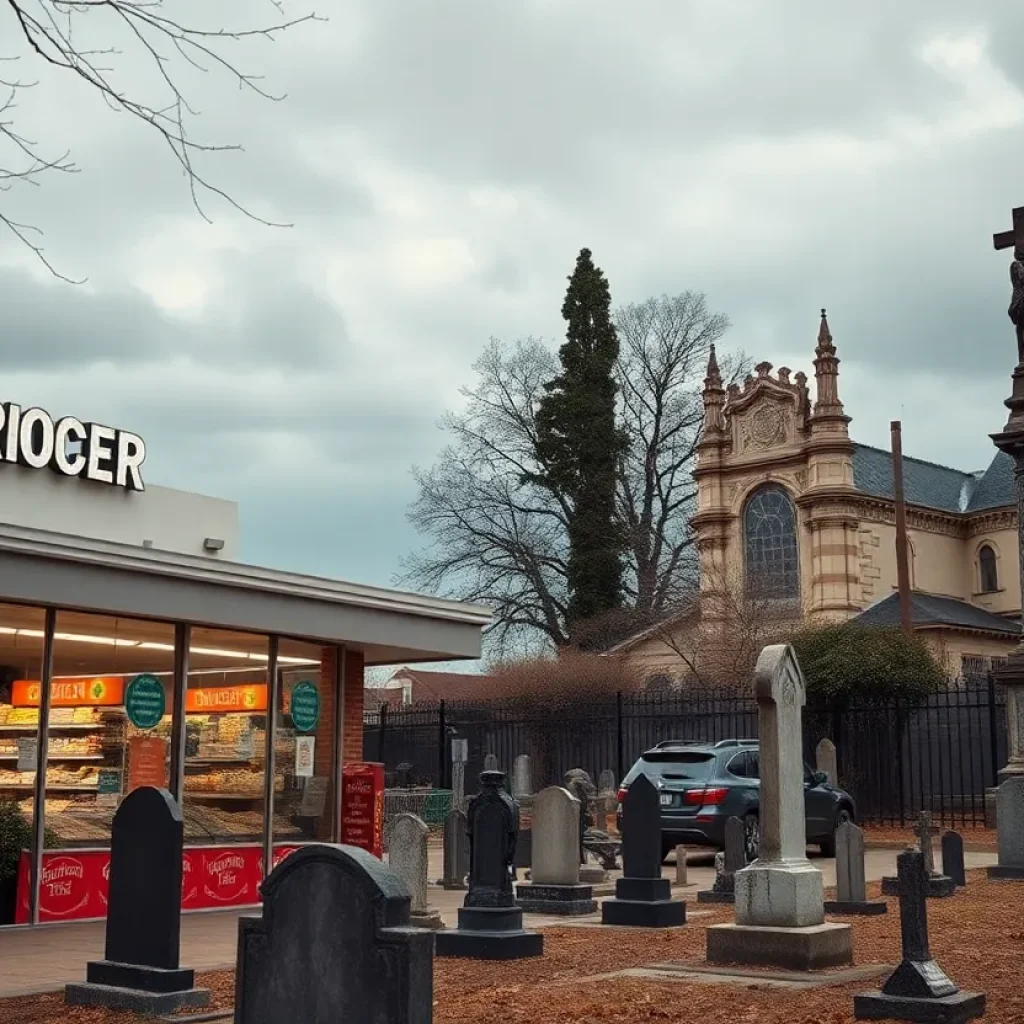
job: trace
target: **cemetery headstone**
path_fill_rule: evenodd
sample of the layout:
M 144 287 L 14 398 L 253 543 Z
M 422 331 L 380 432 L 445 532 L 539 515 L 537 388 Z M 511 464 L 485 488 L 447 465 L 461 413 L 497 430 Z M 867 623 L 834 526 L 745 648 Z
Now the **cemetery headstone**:
M 837 890 L 836 899 L 825 903 L 825 913 L 869 916 L 887 913 L 887 904 L 883 901 L 868 901 L 865 872 L 865 847 L 863 830 L 848 820 L 837 829 L 835 838 L 836 856 Z
M 829 738 L 823 738 L 816 747 L 816 765 L 817 771 L 823 773 L 827 776 L 829 786 L 834 788 L 838 786 L 837 751 L 834 743 Z
M 928 896 L 934 898 L 942 898 L 951 896 L 955 893 L 956 885 L 947 875 L 937 873 L 934 868 L 934 859 L 933 844 L 935 833 L 930 812 L 923 811 L 918 814 L 918 820 L 914 833 L 918 840 L 918 848 L 922 855 L 928 882 Z M 885 876 L 882 881 L 882 891 L 884 895 L 899 896 L 899 879 L 893 876 Z
M 793 647 L 783 644 L 763 648 L 755 668 L 754 693 L 758 708 L 760 770 L 759 857 L 735 874 L 736 923 L 710 926 L 706 931 L 707 960 L 716 963 L 738 963 L 807 971 L 852 963 L 852 930 L 849 924 L 824 921 L 823 876 L 807 859 L 802 724 L 806 687 Z
M 484 771 L 487 772 L 498 771 L 498 760 L 496 755 L 492 753 L 488 753 L 485 757 L 484 762 Z
M 1012 775 L 1000 784 L 997 791 L 996 806 L 998 864 L 988 868 L 988 878 L 996 880 L 1024 880 L 1024 778 Z
M 429 1024 L 432 1018 L 433 934 L 410 926 L 410 895 L 397 873 L 364 850 L 351 846 L 312 845 L 299 849 L 281 862 L 262 885 L 263 916 L 240 918 L 234 1024 L 280 1024 L 293 1021 L 314 1024 L 345 1020 L 380 1021 L 389 1024 Z
M 725 826 L 725 850 L 715 857 L 716 874 L 712 889 L 698 892 L 697 899 L 699 903 L 726 903 L 731 904 L 735 902 L 735 882 L 736 872 L 746 866 L 746 840 L 743 823 L 739 818 L 733 816 L 728 819 Z
M 551 786 L 537 794 L 533 806 L 533 841 L 531 881 L 517 885 L 517 903 L 524 911 L 566 915 L 590 914 L 596 911 L 592 886 L 580 883 L 580 865 L 577 857 L 579 800 L 564 787 Z
M 610 769 L 605 768 L 599 775 L 598 790 L 599 793 L 615 795 L 617 789 L 615 773 Z
M 458 928 L 437 933 L 435 951 L 437 956 L 463 957 L 481 959 L 515 959 L 542 955 L 543 939 L 541 934 L 522 930 L 522 909 L 515 905 L 513 882 L 515 851 L 519 821 L 518 808 L 504 787 L 505 773 L 484 771 L 480 776 L 481 791 L 470 803 L 467 818 L 470 855 L 469 890 L 458 915 Z
M 965 887 L 967 883 L 965 865 L 964 844 L 962 836 L 957 832 L 951 830 L 944 832 L 941 840 L 942 862 L 943 873 L 952 880 L 957 887 Z
M 449 813 L 445 822 L 443 836 L 443 872 L 442 887 L 447 890 L 466 890 L 466 878 L 469 868 L 469 856 L 466 814 L 457 807 Z
M 602 902 L 602 924 L 650 927 L 670 927 L 684 924 L 686 919 L 686 904 L 683 900 L 672 899 L 670 882 L 661 872 L 662 850 L 660 802 L 658 792 L 646 775 L 640 774 L 628 788 L 623 804 L 622 821 L 622 845 L 623 877 L 617 879 L 615 897 Z
M 66 985 L 65 1002 L 71 1005 L 91 1005 L 151 1014 L 168 1013 L 183 1007 L 202 1007 L 209 1003 L 209 992 L 194 986 L 194 970 L 180 967 L 180 927 L 182 876 L 183 820 L 177 803 L 167 790 L 141 786 L 125 796 L 113 818 L 104 960 L 87 962 L 86 982 Z
M 686 886 L 688 883 L 688 875 L 686 853 L 686 846 L 681 844 L 676 846 L 675 850 L 676 858 L 676 886 Z
M 411 893 L 410 922 L 412 926 L 436 930 L 444 927 L 439 911 L 427 903 L 427 843 L 429 831 L 425 823 L 415 814 L 401 813 L 394 818 L 388 827 L 388 861 L 391 868 L 405 884 Z
M 959 1022 L 981 1017 L 985 1009 L 985 994 L 961 992 L 931 957 L 927 924 L 928 875 L 923 854 L 910 848 L 897 857 L 902 947 L 902 961 L 879 991 L 859 994 L 854 999 L 854 1014 L 857 1019 Z
M 465 772 L 466 764 L 462 761 L 457 761 L 452 763 L 452 773 L 453 807 L 460 810 L 464 809 L 465 803 Z
M 515 759 L 513 767 L 512 786 L 512 795 L 518 802 L 533 795 L 531 757 L 527 754 L 520 754 Z

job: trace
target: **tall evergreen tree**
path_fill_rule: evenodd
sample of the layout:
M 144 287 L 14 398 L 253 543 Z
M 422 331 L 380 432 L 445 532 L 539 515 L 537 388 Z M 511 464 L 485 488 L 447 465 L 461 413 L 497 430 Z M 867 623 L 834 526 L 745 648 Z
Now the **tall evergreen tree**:
M 566 617 L 570 640 L 577 625 L 621 606 L 625 536 L 616 514 L 616 493 L 619 465 L 627 440 L 617 426 L 615 369 L 620 346 L 611 317 L 609 285 L 602 271 L 594 265 L 589 248 L 580 250 L 561 310 L 567 324 L 566 341 L 559 350 L 562 372 L 546 385 L 537 416 L 537 460 L 546 469 L 539 481 L 569 502 L 572 510 L 568 523 L 569 550 L 566 569 L 569 600 Z

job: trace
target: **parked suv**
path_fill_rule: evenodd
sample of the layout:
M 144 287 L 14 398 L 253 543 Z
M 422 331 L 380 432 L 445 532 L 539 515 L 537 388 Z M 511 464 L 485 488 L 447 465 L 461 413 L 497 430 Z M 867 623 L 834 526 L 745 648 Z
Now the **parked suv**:
M 659 791 L 661 805 L 662 857 L 680 843 L 723 849 L 725 822 L 734 815 L 744 822 L 748 860 L 758 856 L 759 828 L 759 749 L 757 741 L 729 739 L 711 743 L 668 740 L 645 752 L 626 775 L 618 792 L 619 813 L 629 784 L 643 772 Z M 847 792 L 829 786 L 826 774 L 812 772 L 805 764 L 804 776 L 807 843 L 818 845 L 826 856 L 835 856 L 834 830 L 843 822 L 855 820 L 854 802 Z

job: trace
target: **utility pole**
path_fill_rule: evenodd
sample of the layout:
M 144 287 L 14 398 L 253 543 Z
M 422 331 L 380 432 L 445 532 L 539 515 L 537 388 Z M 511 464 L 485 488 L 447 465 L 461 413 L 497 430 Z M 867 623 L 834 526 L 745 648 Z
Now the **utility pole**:
M 891 421 L 891 445 L 893 469 L 895 512 L 897 573 L 901 627 L 905 634 L 910 635 L 912 631 L 911 599 L 905 500 L 904 496 L 901 421 Z

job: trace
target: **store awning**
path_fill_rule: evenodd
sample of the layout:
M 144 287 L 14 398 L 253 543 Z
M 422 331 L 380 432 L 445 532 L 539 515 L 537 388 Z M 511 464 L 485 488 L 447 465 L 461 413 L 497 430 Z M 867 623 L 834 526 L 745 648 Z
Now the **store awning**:
M 489 610 L 481 606 L 207 558 L 179 554 L 0 524 L 0 600 L 81 611 L 242 630 L 345 645 L 363 651 L 366 665 L 469 659 L 480 657 L 482 629 L 492 621 Z

